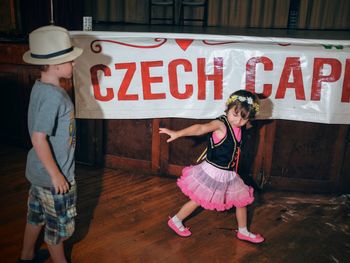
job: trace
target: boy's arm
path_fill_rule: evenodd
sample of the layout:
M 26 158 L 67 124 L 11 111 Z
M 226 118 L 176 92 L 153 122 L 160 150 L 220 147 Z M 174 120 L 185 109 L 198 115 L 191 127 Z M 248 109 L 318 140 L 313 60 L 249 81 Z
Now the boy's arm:
M 69 189 L 69 185 L 65 178 L 60 171 L 53 157 L 49 144 L 47 140 L 47 136 L 45 133 L 37 132 L 33 132 L 31 139 L 34 148 L 40 160 L 48 172 L 50 176 L 56 192 L 57 194 L 61 194 L 66 193 Z
M 225 129 L 225 128 L 224 124 L 220 121 L 218 120 L 214 120 L 210 122 L 203 124 L 196 124 L 188 127 L 184 129 L 178 131 L 170 130 L 165 128 L 161 128 L 159 129 L 159 133 L 164 133 L 170 136 L 170 138 L 166 142 L 170 142 L 180 137 L 189 136 L 197 136 L 205 134 L 211 132 L 223 129 Z

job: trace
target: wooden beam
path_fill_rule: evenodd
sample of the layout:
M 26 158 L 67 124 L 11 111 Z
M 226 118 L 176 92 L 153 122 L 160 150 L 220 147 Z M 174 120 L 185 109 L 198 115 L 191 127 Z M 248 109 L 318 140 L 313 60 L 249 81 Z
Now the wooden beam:
M 160 141 L 160 146 L 159 150 L 160 158 L 160 173 L 167 173 L 172 174 L 168 171 L 169 161 L 169 145 L 166 141 L 166 136 L 163 135 L 161 140 Z M 161 126 L 159 127 L 170 127 L 170 119 L 162 119 L 159 125 Z
M 160 169 L 160 136 L 159 131 L 160 119 L 153 119 L 152 122 L 152 144 L 151 165 L 151 169 L 153 173 L 158 173 Z
M 275 139 L 276 125 L 276 120 L 275 120 L 268 122 L 266 125 L 265 139 L 263 140 L 265 141 L 264 145 L 263 162 L 263 167 L 264 177 L 262 183 L 263 185 L 267 183 L 268 180 L 271 175 L 272 164 L 273 156 L 274 143 Z
M 341 190 L 342 186 L 341 184 L 342 178 L 341 179 L 342 173 L 341 174 L 342 169 L 347 145 L 345 144 L 349 128 L 349 125 L 339 125 L 338 134 L 336 139 L 335 140 L 334 145 L 335 145 L 332 156 L 334 158 L 330 161 L 330 165 L 332 166 L 331 170 L 331 174 L 330 178 L 331 184 L 330 188 L 332 189 L 332 192 Z

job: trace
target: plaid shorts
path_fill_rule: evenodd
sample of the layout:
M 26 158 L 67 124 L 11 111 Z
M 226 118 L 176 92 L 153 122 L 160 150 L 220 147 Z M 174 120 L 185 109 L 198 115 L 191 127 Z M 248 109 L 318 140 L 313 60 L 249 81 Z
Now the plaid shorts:
M 74 217 L 77 215 L 76 210 L 77 191 L 75 181 L 71 185 L 69 192 L 62 194 L 56 194 L 54 189 L 36 186 L 31 186 L 29 191 L 28 204 L 27 223 L 34 225 L 45 225 L 45 230 L 44 239 L 47 244 L 53 245 L 57 245 L 64 239 L 68 238 L 73 234 L 75 227 L 75 222 Z

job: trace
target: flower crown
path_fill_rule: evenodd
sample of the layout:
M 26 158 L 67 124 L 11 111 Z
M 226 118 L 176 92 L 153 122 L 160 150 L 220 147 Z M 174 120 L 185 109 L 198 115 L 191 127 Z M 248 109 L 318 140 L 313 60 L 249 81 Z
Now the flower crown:
M 239 100 L 241 102 L 247 101 L 248 104 L 252 106 L 256 113 L 258 113 L 260 108 L 259 104 L 253 101 L 254 100 L 250 97 L 246 97 L 244 96 L 232 95 L 234 96 L 230 96 L 228 100 L 226 101 L 226 105 L 228 105 L 232 103 L 237 100 Z

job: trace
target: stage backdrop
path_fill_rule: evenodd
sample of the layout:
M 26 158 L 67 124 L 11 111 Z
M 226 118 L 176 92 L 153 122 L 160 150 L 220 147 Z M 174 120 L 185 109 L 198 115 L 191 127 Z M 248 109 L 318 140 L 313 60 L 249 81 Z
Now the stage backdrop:
M 231 93 L 239 89 L 245 89 L 258 93 L 263 97 L 261 110 L 258 119 L 280 119 L 327 123 L 350 124 L 350 41 L 305 39 L 273 38 L 186 34 L 104 32 L 82 32 L 72 31 L 73 44 L 84 49 L 83 55 L 76 60 L 74 76 L 75 98 L 77 118 L 118 119 L 136 119 L 174 117 L 204 119 L 211 119 L 223 114 L 226 100 Z

